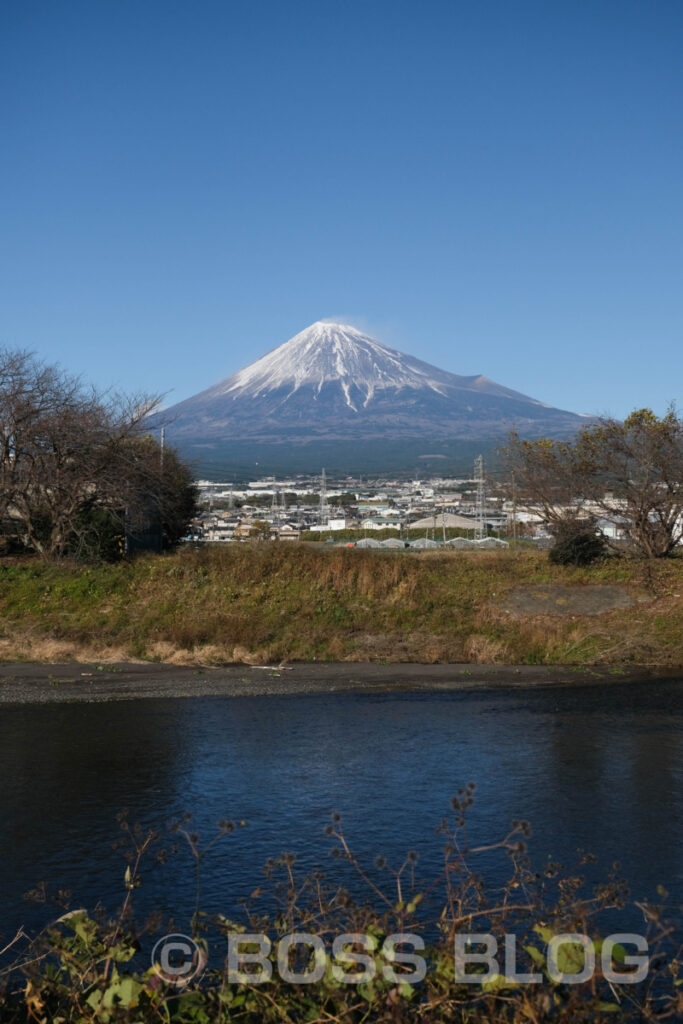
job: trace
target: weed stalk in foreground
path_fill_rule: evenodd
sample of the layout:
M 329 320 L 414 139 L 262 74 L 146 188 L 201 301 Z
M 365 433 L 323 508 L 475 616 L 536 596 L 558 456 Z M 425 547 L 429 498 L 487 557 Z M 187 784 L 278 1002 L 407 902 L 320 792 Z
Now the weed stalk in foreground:
M 150 960 L 150 951 L 160 949 L 161 920 L 135 921 L 133 904 L 144 858 L 167 856 L 158 833 L 121 824 L 130 851 L 122 907 L 113 919 L 91 915 L 85 909 L 70 910 L 33 938 L 20 931 L 0 953 L 0 1023 L 5 1024 L 129 1024 L 203 1022 L 342 1024 L 421 1022 L 428 1024 L 488 1024 L 675 1021 L 683 1011 L 683 991 L 677 933 L 663 906 L 634 902 L 648 947 L 649 967 L 641 983 L 629 984 L 627 951 L 617 942 L 605 964 L 605 917 L 626 910 L 629 895 L 616 867 L 604 882 L 589 888 L 582 871 L 592 858 L 583 855 L 570 871 L 550 861 L 541 872 L 534 870 L 526 851 L 529 824 L 516 820 L 500 840 L 473 846 L 468 835 L 467 813 L 474 799 L 471 783 L 452 800 L 451 812 L 436 829 L 442 848 L 440 871 L 430 881 L 420 879 L 417 854 L 409 852 L 394 866 L 381 856 L 369 865 L 351 848 L 338 814 L 327 828 L 334 856 L 356 875 L 361 898 L 321 872 L 299 873 L 294 854 L 283 854 L 265 864 L 266 883 L 243 902 L 239 921 L 220 915 L 210 918 L 200 910 L 202 866 L 210 850 L 234 829 L 231 822 L 221 822 L 215 836 L 203 846 L 186 819 L 172 829 L 190 850 L 196 873 L 196 903 L 185 938 L 193 951 L 187 972 L 175 977 Z M 466 936 L 485 935 L 500 954 L 500 972 L 492 973 L 476 963 L 465 983 L 454 950 L 474 951 Z M 554 938 L 568 934 L 585 936 L 586 945 L 572 941 L 561 946 L 556 958 L 563 975 L 578 975 L 593 957 L 597 966 L 579 985 L 555 976 L 547 955 Z M 415 964 L 397 959 L 390 937 L 409 936 L 425 966 L 423 979 L 415 981 Z M 483 858 L 503 858 L 506 883 L 490 889 L 476 868 Z M 241 940 L 245 952 L 258 952 L 257 936 L 263 936 L 260 966 L 241 966 L 238 978 L 227 954 Z M 280 944 L 288 935 L 316 936 L 317 950 L 304 942 Z M 503 955 L 512 935 L 515 949 L 514 975 Z M 313 984 L 291 979 L 295 972 L 317 976 Z M 538 975 L 535 984 L 518 980 L 521 973 Z M 259 977 L 265 966 L 271 976 L 266 983 Z

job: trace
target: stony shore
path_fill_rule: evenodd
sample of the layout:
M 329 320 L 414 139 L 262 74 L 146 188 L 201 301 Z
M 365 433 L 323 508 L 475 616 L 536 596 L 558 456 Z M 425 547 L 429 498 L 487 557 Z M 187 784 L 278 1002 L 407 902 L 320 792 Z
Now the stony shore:
M 84 702 L 90 703 L 148 698 L 231 697 L 359 692 L 462 691 L 480 689 L 571 686 L 644 682 L 650 680 L 681 677 L 681 671 L 642 667 L 517 666 L 450 664 L 306 663 L 254 666 L 237 665 L 218 668 L 196 668 L 150 663 L 87 664 L 70 662 L 62 664 L 0 663 L 0 705 Z

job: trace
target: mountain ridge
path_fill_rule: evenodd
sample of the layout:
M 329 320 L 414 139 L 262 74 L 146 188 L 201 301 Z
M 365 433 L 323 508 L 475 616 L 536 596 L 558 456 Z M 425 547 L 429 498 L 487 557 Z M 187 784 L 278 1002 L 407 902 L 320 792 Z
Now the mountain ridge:
M 438 392 L 446 385 L 492 393 L 524 400 L 543 406 L 541 402 L 498 384 L 483 375 L 462 376 L 446 371 L 380 343 L 352 326 L 331 321 L 318 321 L 247 366 L 200 393 L 204 395 L 215 394 L 229 394 L 236 391 L 256 397 L 263 391 L 285 386 L 291 381 L 295 382 L 294 390 L 315 380 L 317 372 L 322 372 L 320 384 L 328 380 L 352 380 L 357 386 L 362 379 L 367 385 L 367 394 L 370 399 L 376 387 L 427 386 Z M 369 374 L 358 352 L 368 356 L 377 355 L 384 365 L 374 364 L 375 374 Z M 329 358 L 331 354 L 336 358 L 335 374 L 329 371 Z M 308 355 L 313 355 L 314 363 L 303 364 Z M 393 365 L 397 372 L 389 372 Z M 262 384 L 254 385 L 260 379 Z
M 329 321 L 318 321 L 255 361 L 203 391 L 169 408 L 163 414 L 169 440 L 204 464 L 208 452 L 226 466 L 238 459 L 240 446 L 249 448 L 249 462 L 261 445 L 266 460 L 276 454 L 278 466 L 287 466 L 287 450 L 308 448 L 312 468 L 320 464 L 314 447 L 321 442 L 352 446 L 360 441 L 373 445 L 373 453 L 362 453 L 366 470 L 368 458 L 381 468 L 383 446 L 405 439 L 430 451 L 438 444 L 501 438 L 513 427 L 526 436 L 568 436 L 586 422 L 586 417 L 554 408 L 481 375 L 460 376 L 388 347 L 352 326 Z M 342 459 L 352 469 L 355 455 L 349 450 Z

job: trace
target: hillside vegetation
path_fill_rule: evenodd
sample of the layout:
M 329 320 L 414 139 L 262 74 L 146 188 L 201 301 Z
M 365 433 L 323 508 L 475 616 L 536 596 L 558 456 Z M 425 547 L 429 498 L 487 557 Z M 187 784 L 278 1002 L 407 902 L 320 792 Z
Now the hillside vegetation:
M 683 559 L 646 562 L 611 557 L 588 569 L 552 566 L 544 553 L 523 551 L 409 554 L 269 544 L 194 548 L 117 564 L 83 567 L 76 564 L 4 559 L 0 564 L 0 659 L 45 661 L 145 659 L 189 664 L 258 663 L 298 660 L 453 662 L 540 664 L 641 664 L 676 666 L 683 663 Z M 502 606 L 511 590 L 522 584 L 622 584 L 639 601 L 631 606 L 592 616 L 513 615 Z

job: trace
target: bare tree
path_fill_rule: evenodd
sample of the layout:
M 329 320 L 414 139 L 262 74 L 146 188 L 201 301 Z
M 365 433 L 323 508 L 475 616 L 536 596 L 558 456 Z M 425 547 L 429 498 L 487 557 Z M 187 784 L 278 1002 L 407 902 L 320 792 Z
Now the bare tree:
M 184 488 L 181 501 L 175 493 L 175 510 L 193 500 L 189 472 L 168 449 L 163 474 L 159 446 L 150 438 L 144 438 L 146 418 L 159 402 L 154 396 L 127 397 L 100 393 L 54 366 L 44 365 L 28 353 L 0 350 L 0 520 L 25 545 L 48 559 L 93 548 L 93 541 L 108 519 L 119 516 L 123 531 L 123 514 L 138 520 L 144 508 L 167 519 L 174 506 L 174 486 Z M 178 524 L 169 532 L 177 535 Z
M 539 512 L 551 525 L 572 517 L 601 518 L 614 524 L 633 550 L 647 557 L 669 556 L 683 539 L 683 422 L 673 407 L 660 419 L 649 409 L 636 410 L 624 422 L 605 417 L 581 430 L 573 442 L 523 441 L 513 433 L 506 451 L 507 464 L 514 472 L 521 502 L 526 508 Z
M 578 482 L 573 449 L 571 443 L 546 439 L 523 440 L 514 432 L 510 434 L 508 447 L 504 451 L 507 467 L 514 475 L 516 493 L 521 507 L 536 514 L 550 524 L 559 523 L 565 519 L 569 508 L 574 510 L 573 514 L 577 515 L 577 506 L 581 504 L 578 494 Z

